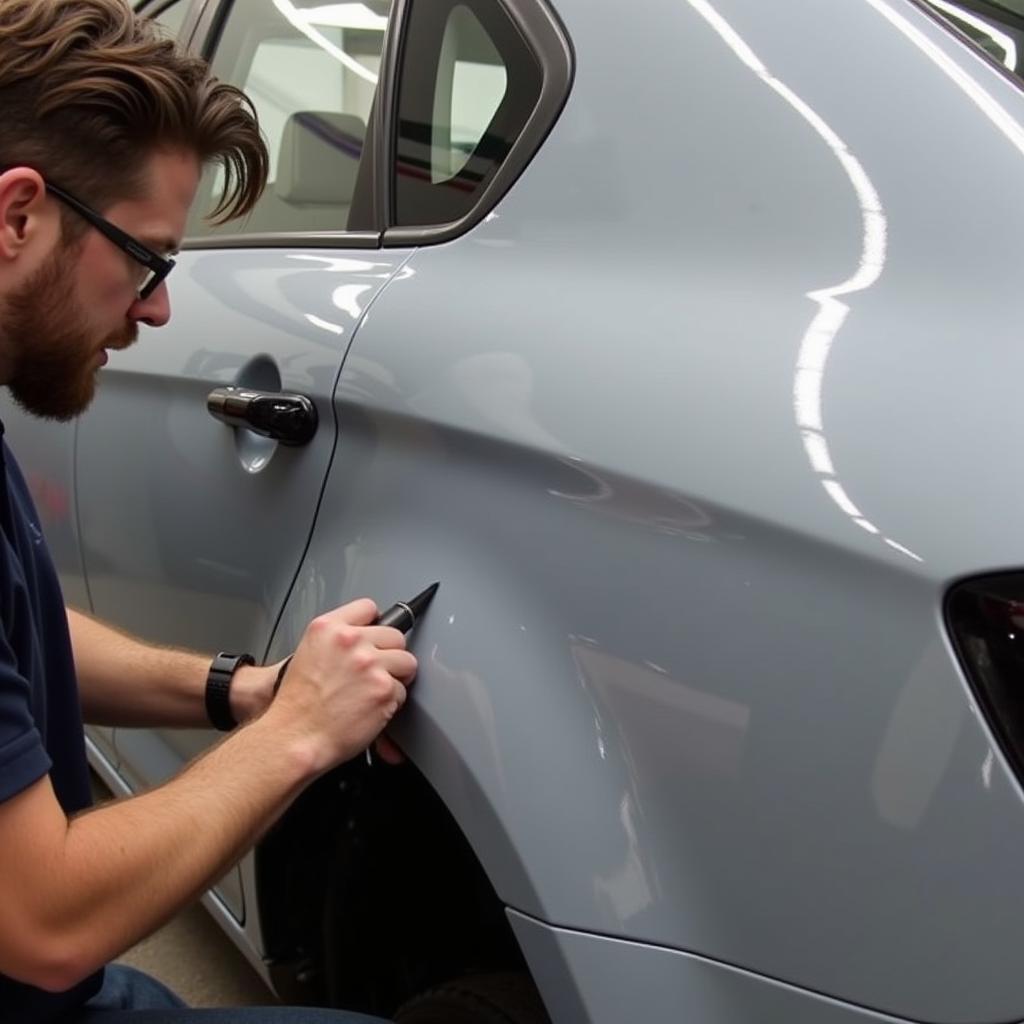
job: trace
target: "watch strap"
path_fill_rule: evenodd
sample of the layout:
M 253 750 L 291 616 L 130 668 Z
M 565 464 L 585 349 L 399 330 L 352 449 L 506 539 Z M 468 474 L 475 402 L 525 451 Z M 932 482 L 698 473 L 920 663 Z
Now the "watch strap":
M 219 731 L 230 731 L 238 725 L 232 713 L 230 703 L 230 688 L 234 674 L 240 665 L 254 665 L 256 660 L 249 654 L 232 654 L 221 651 L 212 661 L 207 678 L 205 692 L 205 705 L 208 718 L 212 726 Z

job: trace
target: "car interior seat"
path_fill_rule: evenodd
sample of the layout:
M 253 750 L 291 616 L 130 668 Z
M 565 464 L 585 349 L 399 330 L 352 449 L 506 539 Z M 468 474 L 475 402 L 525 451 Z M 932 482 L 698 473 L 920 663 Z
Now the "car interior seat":
M 288 117 L 282 134 L 275 179 L 269 186 L 247 222 L 247 231 L 260 232 L 328 231 L 346 229 L 364 143 L 366 126 L 359 116 L 329 111 L 297 111 Z

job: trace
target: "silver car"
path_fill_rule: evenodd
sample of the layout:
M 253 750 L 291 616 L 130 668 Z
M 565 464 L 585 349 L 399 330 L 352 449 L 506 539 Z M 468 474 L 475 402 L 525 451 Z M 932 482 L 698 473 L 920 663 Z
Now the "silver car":
M 406 1024 L 775 1024 L 855 1024 L 902 1020 L 960 1024 L 1024 1019 L 1024 481 L 1016 447 L 1024 370 L 1023 0 L 384 0 L 164 0 L 144 8 L 255 99 L 272 152 L 271 187 L 249 220 L 214 229 L 202 220 L 224 183 L 208 174 L 172 286 L 173 321 L 109 360 L 93 408 L 71 427 L 29 421 L 5 408 L 9 440 L 29 474 L 70 602 L 156 642 L 284 658 L 313 614 L 366 593 L 385 606 L 440 579 L 442 588 L 411 639 L 422 669 L 393 736 L 409 757 L 401 769 L 357 759 L 321 781 L 204 901 L 224 929 L 283 997 L 395 1014 Z M 93 766 L 119 793 L 157 784 L 212 741 L 212 733 L 93 729 Z

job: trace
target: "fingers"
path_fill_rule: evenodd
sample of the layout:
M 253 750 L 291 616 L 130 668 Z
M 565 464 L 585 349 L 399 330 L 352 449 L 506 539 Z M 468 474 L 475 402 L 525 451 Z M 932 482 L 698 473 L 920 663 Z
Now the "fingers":
M 394 704 L 394 709 L 391 714 L 397 713 L 404 704 L 407 698 L 407 690 L 405 685 L 401 682 L 396 680 L 394 684 L 393 696 Z
M 330 621 L 333 613 L 328 613 L 313 622 L 307 632 L 313 639 L 303 642 L 310 643 L 327 642 L 336 656 L 338 651 L 347 651 L 355 660 L 357 670 L 366 670 L 376 663 L 396 679 L 408 684 L 416 674 L 417 661 L 414 655 L 405 649 L 405 637 L 401 632 L 390 627 L 353 627 L 349 624 L 339 625 Z M 295 654 L 300 654 L 303 643 Z
M 404 650 L 379 650 L 380 663 L 385 670 L 399 682 L 408 686 L 417 672 L 417 661 L 414 655 Z
M 390 765 L 398 765 L 404 762 L 405 758 L 403 754 L 396 744 L 383 733 L 375 741 L 374 746 L 377 754 L 381 760 Z
M 282 688 L 272 710 L 289 716 L 319 742 L 324 762 L 339 763 L 370 745 L 406 702 L 407 688 L 418 670 L 415 656 L 405 649 L 406 637 L 394 628 L 373 625 L 378 611 L 373 601 L 362 599 L 334 609 L 311 620 L 296 651 L 288 677 L 295 675 L 294 684 Z M 384 759 L 394 763 L 393 751 L 389 749 Z
M 379 649 L 404 649 L 406 645 L 406 636 L 396 628 L 387 626 L 366 626 L 363 631 L 363 637 Z
M 375 602 L 368 598 L 360 598 L 339 607 L 328 613 L 329 616 L 337 615 L 341 620 L 351 625 L 362 626 L 370 626 L 378 616 L 378 610 Z

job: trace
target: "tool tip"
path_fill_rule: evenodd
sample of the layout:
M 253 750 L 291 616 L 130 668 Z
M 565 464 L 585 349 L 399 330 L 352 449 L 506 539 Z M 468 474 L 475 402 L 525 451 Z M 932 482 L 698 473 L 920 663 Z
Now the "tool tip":
M 425 609 L 432 599 L 439 586 L 439 582 L 434 583 L 408 602 L 409 606 L 417 615 Z

